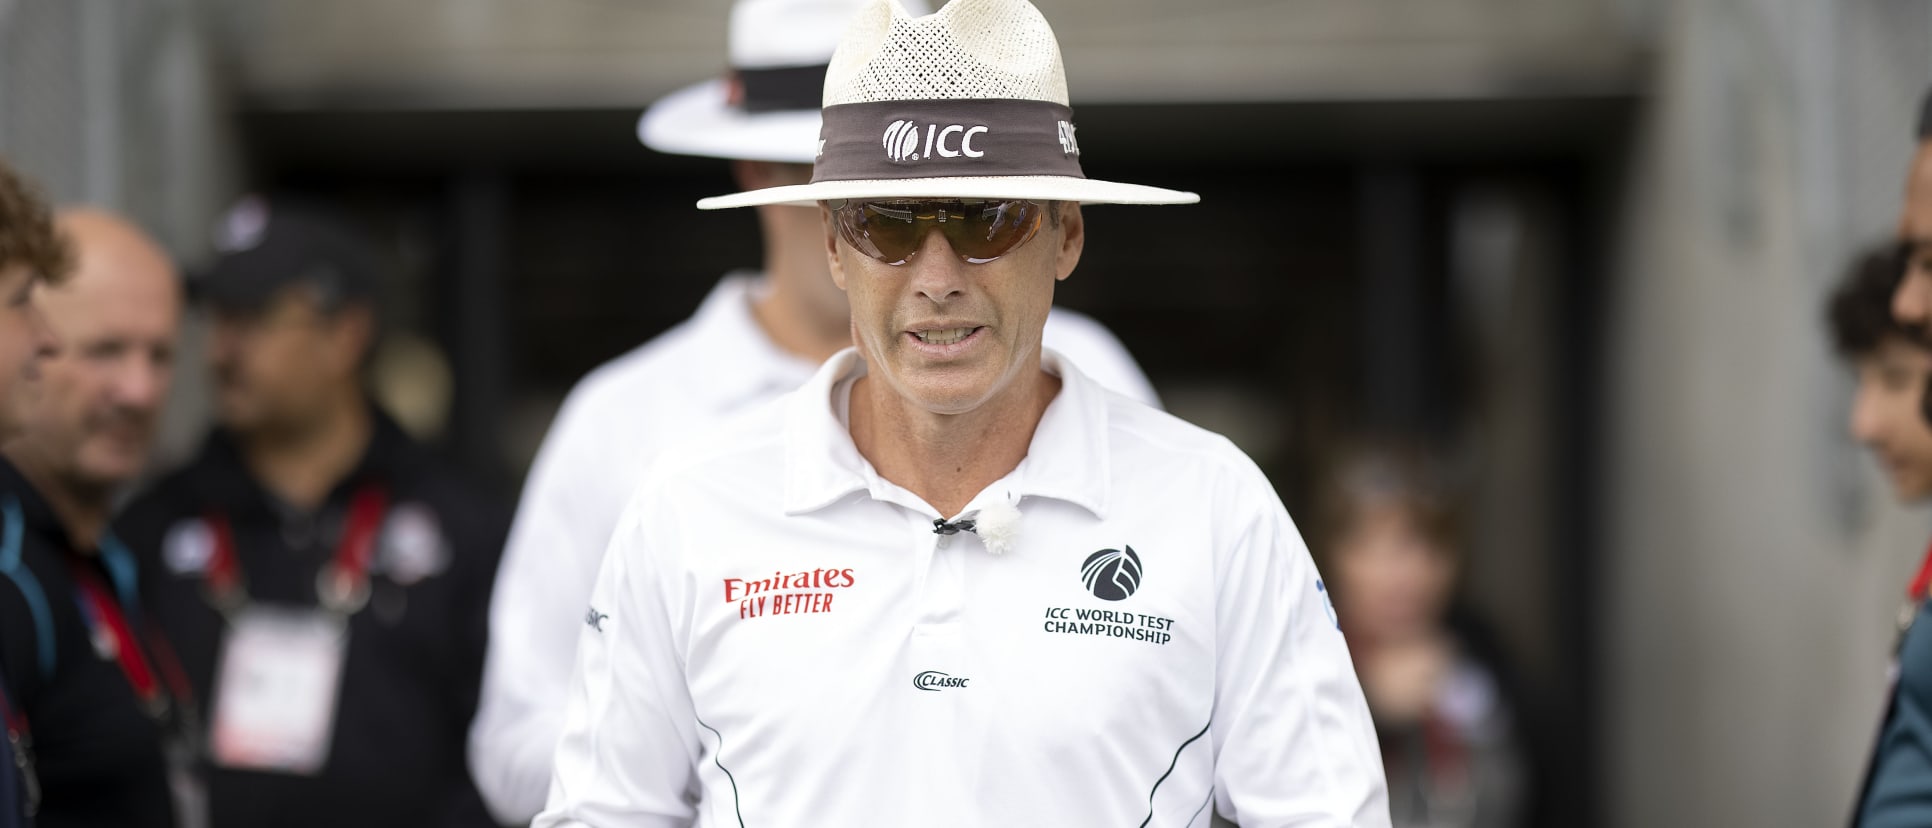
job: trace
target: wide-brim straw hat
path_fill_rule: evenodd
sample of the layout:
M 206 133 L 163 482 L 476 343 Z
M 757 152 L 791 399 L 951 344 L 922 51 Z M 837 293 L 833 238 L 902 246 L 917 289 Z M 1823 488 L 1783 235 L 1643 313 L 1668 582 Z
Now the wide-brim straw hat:
M 728 74 L 686 86 L 654 102 L 639 119 L 636 131 L 641 142 L 656 151 L 673 154 L 811 165 L 816 154 L 823 84 L 828 64 L 850 21 L 870 0 L 740 0 L 732 6 L 728 34 Z M 926 7 L 917 0 L 910 0 L 919 11 Z
M 755 190 L 698 201 L 701 210 L 774 204 L 807 205 L 826 200 L 910 198 L 1026 199 L 1129 204 L 1185 204 L 1200 200 L 1194 193 L 1085 178 L 1059 46 L 1047 21 L 1028 0 L 955 0 L 930 15 L 913 16 L 896 0 L 871 0 L 852 21 L 833 54 L 824 82 L 822 120 L 811 183 Z

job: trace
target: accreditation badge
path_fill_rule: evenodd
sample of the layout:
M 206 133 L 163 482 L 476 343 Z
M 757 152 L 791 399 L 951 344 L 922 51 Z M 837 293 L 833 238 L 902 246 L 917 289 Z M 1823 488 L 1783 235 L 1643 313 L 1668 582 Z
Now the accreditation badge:
M 319 773 L 328 757 L 347 645 L 347 624 L 343 615 L 322 610 L 250 605 L 232 614 L 216 677 L 210 747 L 215 762 L 223 767 L 306 775 Z

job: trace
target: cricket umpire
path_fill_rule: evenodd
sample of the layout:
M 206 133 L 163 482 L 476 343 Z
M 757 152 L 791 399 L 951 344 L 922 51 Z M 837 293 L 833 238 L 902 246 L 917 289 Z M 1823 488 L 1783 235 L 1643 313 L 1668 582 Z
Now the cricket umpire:
M 1041 342 L 1056 283 L 1072 275 L 1086 240 L 1082 204 L 1193 203 L 1194 194 L 1084 178 L 1058 45 L 1045 19 L 1027 0 L 958 0 L 918 18 L 891 0 L 875 0 L 847 30 L 826 74 L 820 152 L 811 182 L 704 200 L 700 208 L 818 203 L 832 278 L 850 299 L 854 347 L 834 355 L 802 389 L 685 444 L 650 471 L 618 524 L 586 613 L 549 803 L 536 826 L 841 825 L 1189 825 L 1212 809 L 1242 825 L 1388 825 L 1389 816 L 1375 735 L 1325 588 L 1292 521 L 1262 473 L 1227 440 L 1104 389 Z

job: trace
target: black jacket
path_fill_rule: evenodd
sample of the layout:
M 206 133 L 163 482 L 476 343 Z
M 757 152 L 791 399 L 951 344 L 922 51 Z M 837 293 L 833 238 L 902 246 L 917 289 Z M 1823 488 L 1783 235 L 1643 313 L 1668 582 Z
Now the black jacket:
M 488 598 L 508 522 L 507 508 L 479 494 L 377 412 L 371 441 L 359 466 L 334 488 L 323 507 L 311 515 L 284 505 L 251 477 L 231 436 L 216 430 L 195 461 L 159 482 L 126 510 L 115 531 L 142 558 L 148 604 L 177 648 L 209 723 L 211 695 L 227 621 L 206 595 L 208 522 L 220 519 L 229 527 L 248 601 L 317 608 L 317 571 L 335 557 L 350 500 L 373 484 L 387 493 L 387 505 L 371 560 L 368 603 L 348 619 L 349 641 L 329 754 L 319 775 L 311 777 L 206 766 L 212 826 L 468 826 L 491 824 L 466 770 L 466 731 L 475 708 L 486 641 Z
M 173 826 L 174 820 L 164 749 L 164 721 L 146 712 L 114 656 L 98 648 L 78 597 L 77 572 L 89 572 L 103 583 L 115 582 L 98 554 L 79 554 L 48 504 L 10 462 L 0 459 L 0 560 L 0 676 L 5 676 L 7 695 L 24 711 L 33 744 L 34 774 L 41 788 L 38 828 L 78 826 Z M 139 607 L 120 602 L 130 627 L 148 631 Z

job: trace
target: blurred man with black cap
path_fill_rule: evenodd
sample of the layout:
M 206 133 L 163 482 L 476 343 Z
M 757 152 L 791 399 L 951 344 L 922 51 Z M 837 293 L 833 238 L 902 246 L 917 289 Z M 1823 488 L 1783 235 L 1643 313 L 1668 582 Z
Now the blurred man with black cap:
M 12 712 L 5 719 L 9 765 L 20 770 L 21 813 L 43 828 L 70 826 L 170 826 L 175 824 L 163 743 L 177 719 L 180 686 L 168 681 L 165 648 L 138 609 L 125 559 L 97 553 L 95 543 L 74 536 L 35 475 L 0 457 L 0 671 Z M 57 341 L 32 301 L 38 282 L 63 279 L 72 265 L 68 244 L 57 235 L 47 210 L 5 165 L 0 163 L 0 439 L 21 437 L 42 392 L 40 369 L 54 355 Z
M 381 277 L 380 257 L 367 242 L 316 215 L 251 200 L 232 211 L 223 228 L 224 257 L 196 285 L 214 315 L 210 354 L 217 381 L 218 427 L 193 463 L 157 483 L 116 525 L 123 540 L 146 557 L 148 603 L 177 644 L 208 724 L 208 805 L 213 826 L 432 826 L 488 824 L 464 766 L 463 747 L 484 653 L 488 591 L 504 532 L 505 510 L 471 492 L 371 404 L 360 377 L 379 330 L 374 296 Z

